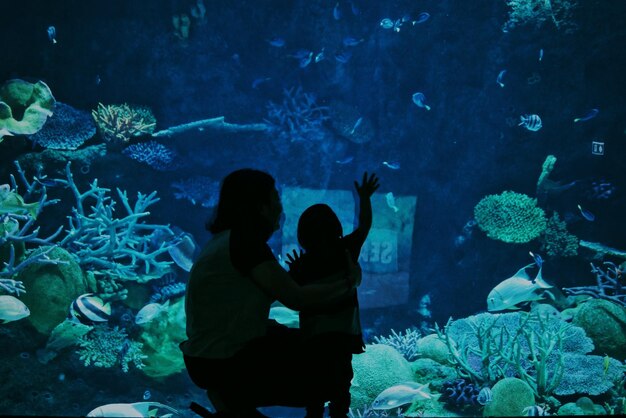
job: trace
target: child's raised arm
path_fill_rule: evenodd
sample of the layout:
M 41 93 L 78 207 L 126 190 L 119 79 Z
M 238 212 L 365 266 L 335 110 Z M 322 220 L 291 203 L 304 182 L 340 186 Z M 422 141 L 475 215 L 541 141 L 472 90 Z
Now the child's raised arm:
M 359 199 L 359 207 L 358 224 L 354 232 L 361 238 L 362 242 L 364 242 L 370 230 L 372 223 L 372 214 L 371 197 L 379 187 L 378 179 L 375 172 L 368 176 L 368 172 L 364 172 L 361 184 L 356 181 L 354 183 Z

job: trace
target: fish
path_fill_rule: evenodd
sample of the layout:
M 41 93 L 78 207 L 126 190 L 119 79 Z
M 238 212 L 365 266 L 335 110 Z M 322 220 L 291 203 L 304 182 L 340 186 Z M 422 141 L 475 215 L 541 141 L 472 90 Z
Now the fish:
M 416 20 L 412 21 L 412 25 L 420 24 L 426 21 L 430 18 L 430 14 L 426 12 L 423 12 L 419 14 Z
M 507 71 L 508 70 L 501 70 L 498 75 L 496 81 L 498 85 L 503 88 L 505 86 L 503 82 L 503 78 Z
M 333 9 L 333 18 L 336 20 L 340 20 L 342 16 L 342 11 L 341 11 L 339 2 L 337 2 Z
M 385 18 L 381 20 L 380 25 L 383 29 L 390 29 L 394 27 L 394 23 L 391 19 L 387 18 Z
M 603 368 L 604 376 L 606 376 L 607 375 L 610 364 L 610 358 L 609 356 L 605 354 L 605 355 L 603 358 Z
M 351 11 L 354 16 L 357 16 L 361 15 L 361 11 L 359 7 L 353 1 L 349 1 L 350 7 L 351 7 Z
M 269 45 L 274 47 L 281 48 L 285 46 L 286 45 L 286 41 L 283 38 L 279 37 L 273 37 L 267 40 L 266 40 L 269 44 Z
M 476 400 L 479 404 L 484 406 L 492 402 L 493 401 L 493 397 L 491 389 L 487 387 L 483 387 L 485 388 L 482 388 L 477 396 Z
M 305 49 L 298 49 L 294 54 L 290 55 L 289 56 L 298 60 L 301 60 L 309 56 L 312 52 L 312 51 Z
M 56 44 L 57 43 L 56 36 L 56 28 L 53 26 L 49 26 L 47 29 L 47 34 L 48 38 L 52 44 Z
M 363 42 L 364 40 L 363 38 L 359 39 L 357 39 L 353 37 L 347 36 L 348 37 L 344 37 L 342 42 L 344 46 L 349 47 L 356 46 Z
M 529 251 L 530 256 L 535 260 L 535 263 L 537 267 L 541 267 L 543 263 L 543 261 L 542 257 L 538 254 L 534 254 L 534 253 Z
M 537 265 L 534 263 L 523 267 L 516 272 L 512 277 L 506 279 L 494 287 L 488 294 L 487 299 L 488 311 L 498 311 L 519 309 L 518 305 L 528 302 L 545 299 L 542 294 L 546 293 L 554 300 L 554 296 L 548 289 L 554 287 L 543 280 L 541 273 L 543 269 L 541 265 L 536 276 L 533 280 L 526 272 L 526 269 Z
M 581 205 L 577 205 L 578 208 L 583 218 L 590 222 L 596 221 L 595 220 L 595 215 L 589 211 L 581 207 Z
M 397 19 L 394 23 L 393 28 L 394 32 L 399 32 L 401 27 L 404 22 L 402 19 Z
M 46 178 L 48 177 L 40 178 L 34 176 L 33 178 L 35 182 L 36 182 L 43 186 L 50 187 L 62 187 L 66 188 L 70 186 L 67 180 L 60 179 Z
M 419 107 L 428 110 L 432 109 L 430 107 L 424 103 L 426 99 L 425 98 L 424 94 L 420 92 L 417 92 L 412 95 L 412 101 Z
M 344 51 L 342 52 L 337 52 L 334 57 L 335 57 L 335 60 L 339 62 L 344 64 L 348 62 L 352 56 L 352 53 L 349 51 Z
M 396 205 L 395 198 L 392 192 L 388 192 L 390 193 L 385 194 L 385 197 L 387 205 L 395 212 L 397 212 L 400 210 L 399 209 Z
M 336 163 L 341 165 L 348 164 L 354 160 L 354 157 L 350 155 L 342 159 L 334 161 L 336 162 Z
M 313 57 L 313 52 L 310 52 L 307 56 L 301 59 L 300 60 L 299 64 L 300 68 L 304 68 L 308 66 L 312 61 Z
M 97 323 L 107 322 L 110 318 L 111 314 L 111 307 L 109 303 L 104 303 L 101 298 L 96 296 L 92 293 L 86 293 L 76 298 L 70 306 L 68 317 L 70 321 L 87 325 L 91 325 Z
M 541 62 L 543 58 L 544 54 L 544 50 L 542 49 L 540 49 L 539 52 L 539 56 L 538 61 Z
M 317 63 L 325 59 L 325 51 L 324 53 L 325 48 L 322 48 L 322 49 L 319 53 L 315 55 L 314 60 L 315 63 Z
M 547 416 L 548 414 L 546 410 L 542 406 L 536 405 L 532 405 L 534 406 L 530 406 L 523 409 L 522 412 L 525 416 Z
M 4 324 L 22 319 L 30 315 L 30 311 L 26 305 L 20 300 L 13 296 L 9 295 L 0 295 L 0 320 Z
M 165 303 L 161 304 L 157 303 L 150 303 L 141 308 L 137 314 L 135 318 L 135 324 L 145 324 L 155 319 L 158 315 L 167 310 L 169 306 L 169 298 Z
M 574 119 L 574 123 L 587 121 L 596 117 L 599 113 L 599 109 L 595 108 L 593 108 L 588 111 L 584 116 L 577 118 Z
M 391 162 L 383 161 L 382 164 L 389 168 L 393 170 L 399 170 L 401 167 L 399 162 Z
M 542 128 L 542 122 L 539 116 L 535 114 L 525 115 L 520 116 L 520 123 L 517 125 L 523 127 L 531 131 L 537 131 Z
M 143 395 L 143 400 L 147 400 L 150 399 L 151 395 L 151 392 L 148 390 L 146 390 Z
M 257 89 L 260 85 L 267 82 L 271 80 L 271 78 L 269 77 L 259 77 L 255 79 L 254 79 L 251 86 L 252 86 L 253 89 Z
M 354 135 L 355 132 L 357 128 L 361 125 L 363 121 L 363 117 L 359 117 L 355 123 L 350 133 L 350 135 Z
M 11 189 L 11 186 L 7 184 L 2 184 L 0 187 L 0 214 L 7 214 L 27 212 L 33 219 L 36 219 L 40 208 L 39 202 L 29 203 L 30 204 L 25 203 L 21 195 Z
M 156 402 L 137 402 L 135 403 L 118 403 L 102 405 L 89 412 L 86 416 L 89 417 L 117 417 L 140 418 L 157 416 L 156 409 L 150 410 L 151 406 L 160 409 L 165 409 L 175 414 L 179 414 L 180 412 L 172 407 Z M 158 416 L 162 418 L 171 417 L 171 414 L 158 414 Z
M 406 382 L 387 388 L 376 397 L 372 404 L 372 409 L 377 410 L 386 410 L 398 408 L 398 407 L 415 402 L 416 400 L 431 399 L 432 397 L 429 391 L 428 384 L 420 384 L 413 382 Z
M 299 328 L 299 313 L 286 307 L 282 306 L 274 306 L 270 308 L 269 314 L 269 318 L 289 328 Z

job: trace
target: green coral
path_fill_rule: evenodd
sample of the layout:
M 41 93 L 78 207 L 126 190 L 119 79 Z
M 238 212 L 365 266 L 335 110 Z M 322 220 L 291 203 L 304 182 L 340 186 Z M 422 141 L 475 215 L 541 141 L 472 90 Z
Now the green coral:
M 498 195 L 487 195 L 481 199 L 474 209 L 474 215 L 479 228 L 485 232 L 488 237 L 510 243 L 526 243 L 538 237 L 546 229 L 547 223 L 545 212 L 537 206 L 537 200 L 523 194 L 510 191 L 506 191 Z
M 566 257 L 578 255 L 578 238 L 574 235 L 568 232 L 566 223 L 560 220 L 560 218 L 557 212 L 553 212 L 553 216 L 548 219 L 546 228 L 541 238 L 542 242 L 542 249 L 548 256 L 557 256 Z
M 508 0 L 506 5 L 510 8 L 508 21 L 503 25 L 503 31 L 507 32 L 516 27 L 532 24 L 537 28 L 541 27 L 546 22 L 551 21 L 557 29 L 570 33 L 574 31 L 577 25 L 572 21 L 572 13 L 577 4 L 577 0 Z
M 535 406 L 535 400 L 533 391 L 529 385 L 520 379 L 514 378 L 506 378 L 499 381 L 491 388 L 492 394 L 492 401 L 484 407 L 484 416 L 520 416 L 525 415 L 525 408 Z
M 141 353 L 143 344 L 135 341 L 129 340 L 125 331 L 117 327 L 111 328 L 106 325 L 99 325 L 87 334 L 79 338 L 78 343 L 80 347 L 78 350 L 79 357 L 86 367 L 92 365 L 96 367 L 107 368 L 111 368 L 119 363 L 124 373 L 129 372 L 129 365 L 131 361 L 138 370 L 144 368 L 143 359 L 147 357 Z
M 44 82 L 40 81 L 33 83 L 18 79 L 14 79 L 5 82 L 0 88 L 0 133 L 0 141 L 1 143 L 4 135 L 30 135 L 39 131 L 46 122 L 48 117 L 52 115 L 54 108 L 56 102 L 49 88 Z M 14 117 L 21 114 L 22 118 L 18 120 Z

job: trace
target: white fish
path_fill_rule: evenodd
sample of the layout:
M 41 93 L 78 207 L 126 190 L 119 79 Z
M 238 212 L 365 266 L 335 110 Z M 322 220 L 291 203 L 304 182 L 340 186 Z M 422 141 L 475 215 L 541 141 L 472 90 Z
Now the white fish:
M 96 323 L 105 322 L 109 320 L 111 313 L 111 307 L 108 302 L 105 304 L 102 299 L 96 296 L 92 292 L 78 296 L 72 303 L 69 310 L 69 319 L 74 322 L 77 322 L 89 325 Z
M 147 323 L 151 321 L 158 316 L 158 315 L 169 307 L 169 299 L 164 304 L 155 303 L 150 303 L 141 308 L 137 314 L 135 318 L 135 324 L 143 324 Z
M 539 116 L 535 114 L 525 115 L 520 116 L 520 123 L 517 125 L 523 127 L 531 131 L 538 131 L 542 126 L 542 122 Z
M 385 195 L 386 202 L 389 207 L 395 211 L 393 212 L 397 212 L 400 210 L 399 209 L 396 205 L 395 198 L 392 192 L 390 192 L 386 194 Z
M 487 298 L 488 311 L 499 311 L 509 309 L 519 309 L 517 305 L 522 303 L 544 299 L 542 293 L 546 293 L 554 299 L 554 296 L 547 289 L 554 287 L 544 281 L 541 274 L 542 266 L 540 266 L 536 277 L 533 279 L 526 273 L 526 269 L 537 265 L 533 263 L 519 269 L 512 277 L 503 281 L 492 289 Z
M 383 161 L 382 164 L 389 168 L 393 170 L 398 170 L 401 168 L 400 163 L 396 162 L 391 162 Z
M 29 316 L 30 312 L 28 308 L 22 301 L 18 299 L 13 296 L 7 295 L 0 295 L 0 320 L 2 323 L 6 323 L 19 320 Z
M 188 272 L 190 271 L 193 264 L 193 257 L 196 251 L 197 246 L 193 238 L 190 234 L 183 234 L 180 242 L 176 246 L 168 248 L 168 252 L 173 260 L 179 267 Z
M 363 121 L 363 117 L 359 117 L 356 121 L 350 133 L 350 135 L 354 135 L 357 128 L 361 125 Z
M 117 417 L 140 418 L 151 416 L 157 416 L 154 412 L 156 410 L 149 410 L 150 406 L 161 409 L 166 409 L 178 415 L 179 411 L 166 405 L 156 402 L 138 402 L 136 403 L 118 403 L 102 405 L 89 412 L 86 416 L 89 417 Z M 164 415 L 160 414 L 158 416 L 165 418 L 167 416 L 171 416 L 171 414 Z
M 383 29 L 390 29 L 394 27 L 394 23 L 391 19 L 387 18 L 385 18 L 381 20 L 380 25 Z
M 299 314 L 298 312 L 283 306 L 275 306 L 270 308 L 269 319 L 272 319 L 283 325 L 284 325 L 290 328 L 299 328 Z
M 404 405 L 412 403 L 417 400 L 429 399 L 433 396 L 429 393 L 428 384 L 420 384 L 413 382 L 407 382 L 405 383 L 399 384 L 386 389 L 378 395 L 372 404 L 372 409 L 377 410 L 385 410 L 394 409 Z
M 480 391 L 476 399 L 479 404 L 484 406 L 492 402 L 493 401 L 493 397 L 491 389 L 487 387 L 483 387 Z
M 503 88 L 505 85 L 503 82 L 503 78 L 507 71 L 508 70 L 501 70 L 498 75 L 496 81 L 498 85 Z
M 417 92 L 412 95 L 412 101 L 419 107 L 420 107 L 430 111 L 431 107 L 425 104 L 426 99 L 424 94 L 420 92 Z

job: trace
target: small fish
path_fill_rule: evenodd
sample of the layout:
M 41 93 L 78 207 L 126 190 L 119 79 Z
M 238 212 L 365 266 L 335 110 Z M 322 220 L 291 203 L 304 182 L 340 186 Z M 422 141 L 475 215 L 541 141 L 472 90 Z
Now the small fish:
M 352 53 L 349 51 L 344 51 L 342 52 L 337 52 L 334 57 L 335 57 L 335 60 L 339 62 L 344 64 L 348 62 L 352 56 Z
M 283 38 L 279 37 L 274 37 L 269 39 L 266 41 L 270 44 L 269 45 L 277 48 L 281 48 L 285 46 L 286 44 L 285 40 Z
M 342 11 L 341 11 L 339 2 L 338 1 L 333 9 L 333 18 L 336 20 L 340 20 L 342 16 Z
M 394 23 L 393 28 L 394 32 L 399 32 L 402 25 L 404 23 L 402 19 L 397 19 Z
M 574 119 L 574 123 L 587 121 L 596 117 L 599 113 L 599 109 L 595 108 L 589 110 L 584 116 L 577 118 Z
M 412 21 L 412 25 L 420 24 L 426 21 L 430 18 L 430 14 L 426 12 L 423 12 L 419 14 L 416 20 Z
M 356 46 L 363 42 L 364 40 L 363 38 L 359 39 L 357 39 L 353 37 L 348 36 L 343 38 L 343 45 L 347 47 L 351 47 Z
M 312 51 L 305 49 L 298 49 L 294 54 L 290 55 L 289 56 L 299 60 L 303 59 L 309 56 L 312 52 Z
M 425 98 L 424 94 L 420 92 L 417 92 L 412 95 L 412 101 L 419 107 L 428 110 L 432 109 L 430 107 L 424 103 L 426 99 Z
M 547 416 L 548 414 L 546 410 L 542 406 L 536 405 L 532 405 L 534 406 L 530 406 L 523 409 L 522 412 L 525 416 Z
M 546 293 L 554 299 L 554 295 L 547 290 L 553 287 L 542 279 L 542 266 L 540 266 L 536 276 L 533 280 L 526 272 L 526 269 L 535 266 L 535 263 L 522 267 L 513 276 L 504 280 L 493 288 L 487 296 L 488 311 L 500 311 L 510 309 L 510 310 L 519 309 L 518 305 L 524 303 L 544 299 L 541 293 Z
M 33 176 L 34 181 L 44 186 L 49 187 L 69 187 L 69 185 L 67 181 L 62 179 L 54 179 L 45 177 L 43 178 L 39 178 L 35 176 L 34 178 Z
M 610 364 L 610 358 L 606 353 L 603 359 L 603 366 L 604 376 L 606 376 L 607 375 Z
M 387 388 L 376 397 L 372 404 L 372 409 L 377 410 L 386 410 L 398 408 L 398 407 L 415 402 L 417 400 L 430 399 L 433 397 L 429 392 L 428 384 L 420 384 L 413 382 L 406 382 Z
M 540 49 L 539 52 L 539 57 L 538 61 L 541 62 L 543 58 L 544 54 L 544 50 L 542 49 Z
M 334 161 L 338 164 L 343 165 L 348 164 L 354 160 L 354 157 L 352 156 L 348 156 L 342 159 Z
M 99 75 L 98 73 L 95 77 L 95 82 L 96 86 L 99 86 L 100 85 L 102 81 L 100 76 Z
M 352 1 L 349 1 L 351 9 L 351 11 L 354 16 L 358 16 L 361 15 L 361 11 L 357 4 L 356 3 Z
M 538 254 L 534 254 L 534 253 L 529 251 L 530 256 L 533 258 L 537 267 L 541 267 L 543 263 L 543 261 L 542 257 Z
M 508 70 L 501 70 L 498 75 L 496 81 L 498 85 L 503 88 L 505 85 L 503 82 L 503 78 L 507 71 Z
M 325 59 L 325 54 L 324 52 L 325 48 L 322 48 L 322 49 L 319 53 L 315 55 L 314 60 L 315 63 L 317 63 Z
M 144 324 L 150 322 L 169 307 L 169 298 L 165 303 L 161 304 L 157 303 L 150 303 L 141 308 L 137 314 L 135 318 L 135 324 Z
M 101 298 L 97 297 L 92 293 L 88 293 L 79 296 L 74 300 L 70 306 L 68 317 L 70 321 L 87 325 L 91 325 L 96 323 L 100 323 L 108 321 L 111 315 L 111 307 L 109 303 L 104 303 Z
M 255 79 L 254 79 L 251 86 L 252 86 L 253 89 L 257 89 L 260 85 L 267 82 L 271 80 L 271 78 L 269 77 L 259 77 Z
M 13 296 L 9 295 L 0 295 L 0 320 L 2 324 L 6 323 L 19 320 L 29 316 L 30 312 L 27 306 L 20 300 Z
M 391 19 L 387 18 L 385 18 L 381 20 L 380 25 L 383 29 L 390 29 L 394 27 L 394 23 Z
M 305 57 L 300 60 L 299 65 L 300 68 L 304 68 L 308 66 L 312 61 L 313 57 L 313 52 L 310 52 L 308 56 Z
M 389 168 L 393 170 L 399 170 L 401 167 L 399 162 L 391 162 L 383 161 L 382 164 Z
M 390 193 L 385 194 L 386 204 L 387 202 L 388 207 L 390 207 L 393 211 L 397 213 L 399 210 L 399 209 L 396 205 L 395 198 L 392 192 L 388 192 Z
M 52 44 L 56 44 L 57 43 L 56 36 L 56 28 L 53 26 L 49 26 L 47 29 L 47 35 Z
M 183 233 L 180 238 L 180 242 L 175 246 L 169 248 L 168 252 L 172 259 L 179 267 L 188 272 L 191 271 L 194 256 L 198 247 L 192 235 L 187 233 Z
M 274 320 L 279 323 L 289 328 L 299 328 L 299 314 L 298 312 L 283 306 L 271 306 L 269 313 L 269 319 Z
M 476 399 L 477 402 L 481 405 L 486 405 L 492 402 L 493 398 L 492 392 L 490 388 L 486 387 L 485 387 L 480 390 L 480 391 Z
M 164 418 L 173 414 L 158 414 L 156 413 L 158 409 L 165 409 L 175 414 L 181 414 L 178 410 L 163 404 L 156 402 L 137 402 L 135 403 L 119 403 L 102 405 L 94 409 L 87 414 L 86 417 L 152 417 L 159 416 Z M 157 408 L 150 411 L 151 407 Z
M 593 214 L 589 211 L 581 207 L 581 205 L 577 205 L 578 208 L 583 218 L 590 222 L 596 221 L 595 220 L 595 215 Z
M 354 135 L 357 128 L 361 125 L 363 121 L 363 117 L 359 117 L 355 123 L 350 133 L 350 135 Z
M 147 400 L 151 398 L 151 392 L 148 390 L 146 390 L 143 395 L 143 400 Z
M 520 123 L 517 125 L 523 127 L 531 131 L 537 131 L 542 128 L 542 122 L 539 116 L 535 114 L 525 115 L 520 116 Z

